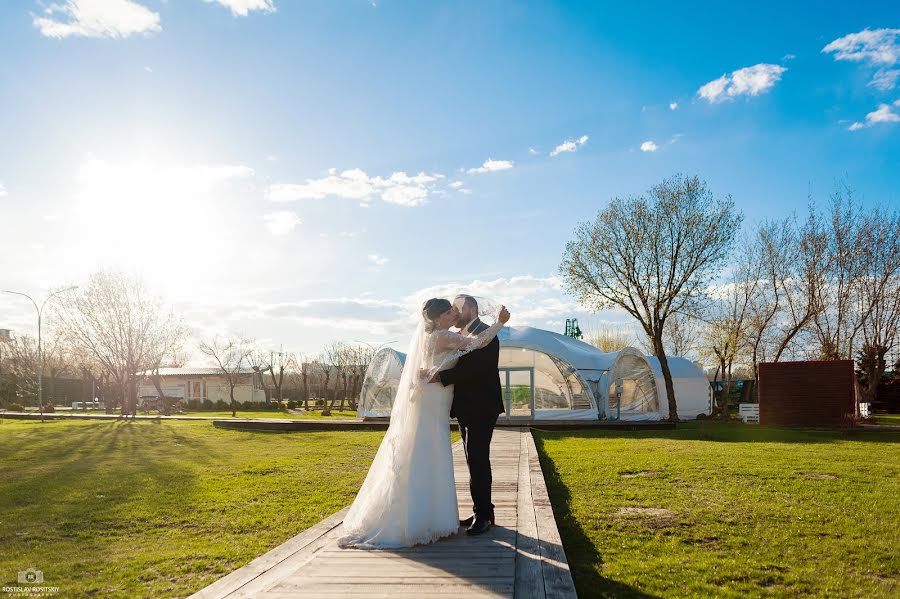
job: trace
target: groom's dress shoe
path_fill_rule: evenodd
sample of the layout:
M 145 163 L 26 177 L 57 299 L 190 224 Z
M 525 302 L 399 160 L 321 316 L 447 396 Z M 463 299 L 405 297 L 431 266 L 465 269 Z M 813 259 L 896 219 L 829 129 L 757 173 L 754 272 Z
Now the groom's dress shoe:
M 487 519 L 477 519 L 477 517 L 470 527 L 466 531 L 468 535 L 477 535 L 482 534 L 488 531 L 491 527 L 491 520 Z
M 468 517 L 459 521 L 460 526 L 468 528 L 475 522 L 476 518 L 475 514 L 473 514 Z M 495 524 L 495 518 L 493 514 L 489 518 L 491 525 Z

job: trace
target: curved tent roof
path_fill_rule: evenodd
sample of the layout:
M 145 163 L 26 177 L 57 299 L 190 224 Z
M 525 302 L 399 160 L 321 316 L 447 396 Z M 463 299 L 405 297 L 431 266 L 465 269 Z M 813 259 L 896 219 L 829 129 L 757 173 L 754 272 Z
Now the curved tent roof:
M 524 326 L 522 327 L 509 327 L 502 330 L 500 336 L 501 347 L 525 348 L 550 354 L 566 362 L 577 370 L 584 371 L 598 371 L 597 376 L 584 377 L 590 380 L 598 380 L 599 372 L 611 368 L 619 352 L 605 353 L 600 351 L 595 347 L 579 340 L 555 332 Z
M 499 336 L 501 348 L 501 367 L 526 365 L 535 369 L 534 419 L 595 419 L 607 416 L 611 391 L 618 399 L 613 400 L 617 414 L 609 413 L 613 419 L 618 415 L 624 420 L 640 420 L 666 418 L 669 413 L 665 387 L 659 360 L 629 346 L 618 352 L 605 353 L 582 341 L 551 331 L 525 326 L 503 328 Z M 406 355 L 389 348 L 383 348 L 367 372 L 360 400 L 360 416 L 389 416 L 396 386 Z M 668 361 L 673 379 L 680 418 L 692 418 L 701 413 L 709 413 L 709 395 L 707 377 L 697 365 L 682 357 L 670 357 Z M 566 387 L 569 391 L 561 393 L 570 399 L 568 409 L 541 408 L 552 386 Z M 504 354 L 504 350 L 521 349 L 537 353 L 524 355 L 525 363 L 519 364 L 517 354 Z M 546 357 L 530 359 L 528 355 L 542 355 Z M 572 399 L 579 399 L 578 405 L 572 404 Z M 542 378 L 536 375 L 542 369 Z

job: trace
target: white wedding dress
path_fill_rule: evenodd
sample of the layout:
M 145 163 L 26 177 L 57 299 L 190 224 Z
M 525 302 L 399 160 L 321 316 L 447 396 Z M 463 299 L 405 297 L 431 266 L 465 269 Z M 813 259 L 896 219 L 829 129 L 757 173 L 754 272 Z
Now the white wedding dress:
M 420 368 L 428 372 L 427 381 L 434 372 L 453 366 L 461 355 L 487 344 L 503 326 L 499 321 L 478 335 L 467 337 L 445 330 L 427 331 L 421 322 L 411 344 L 392 409 L 390 425 L 361 488 L 343 521 L 343 535 L 338 542 L 339 546 L 369 549 L 391 549 L 431 542 L 458 532 L 459 520 L 449 428 L 449 416 L 453 393 L 453 386 L 444 387 L 439 383 L 424 383 L 419 374 Z

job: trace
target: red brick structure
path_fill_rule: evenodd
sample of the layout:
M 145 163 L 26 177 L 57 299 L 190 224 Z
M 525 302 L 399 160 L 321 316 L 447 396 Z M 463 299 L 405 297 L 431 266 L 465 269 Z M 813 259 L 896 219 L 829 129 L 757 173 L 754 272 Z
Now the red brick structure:
M 852 360 L 832 361 L 819 361 L 760 363 L 758 367 L 760 406 L 760 424 L 767 425 L 795 427 L 852 427 L 858 409 L 854 365 Z

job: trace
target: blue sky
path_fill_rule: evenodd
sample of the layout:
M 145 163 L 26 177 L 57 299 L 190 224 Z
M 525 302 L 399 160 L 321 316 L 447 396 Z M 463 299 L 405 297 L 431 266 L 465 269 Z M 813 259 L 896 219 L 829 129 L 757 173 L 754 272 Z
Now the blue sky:
M 178 307 L 198 336 L 241 331 L 269 346 L 312 352 L 329 340 L 403 341 L 411 309 L 423 296 L 465 289 L 509 303 L 517 323 L 561 330 L 565 317 L 628 322 L 619 312 L 587 315 L 561 289 L 556 267 L 577 222 L 592 218 L 613 196 L 634 194 L 678 171 L 703 176 L 716 194 L 731 194 L 749 223 L 805 210 L 808 195 L 824 203 L 838 180 L 849 182 L 868 203 L 900 203 L 900 5 L 886 2 L 761 4 L 723 8 L 721 3 L 630 3 L 217 0 L 58 0 L 54 3 L 19 0 L 0 4 L 0 218 L 0 279 L 3 287 L 38 293 L 109 265 L 137 272 Z M 0 299 L 0 328 L 33 329 L 28 309 L 9 296 Z

